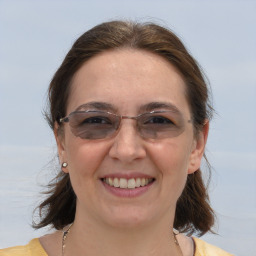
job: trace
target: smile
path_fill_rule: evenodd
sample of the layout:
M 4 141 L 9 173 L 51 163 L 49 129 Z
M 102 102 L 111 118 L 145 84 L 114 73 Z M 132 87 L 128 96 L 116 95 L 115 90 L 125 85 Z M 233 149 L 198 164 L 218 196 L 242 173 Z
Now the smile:
M 135 189 L 137 188 L 146 186 L 154 181 L 154 179 L 152 178 L 132 178 L 128 179 L 124 178 L 119 178 L 115 177 L 113 178 L 103 178 L 102 181 L 112 187 L 126 189 Z

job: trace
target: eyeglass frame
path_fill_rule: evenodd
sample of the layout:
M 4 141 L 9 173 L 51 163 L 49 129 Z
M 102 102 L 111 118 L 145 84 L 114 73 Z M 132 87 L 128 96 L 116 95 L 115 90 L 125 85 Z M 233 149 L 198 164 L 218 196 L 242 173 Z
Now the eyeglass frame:
M 142 116 L 146 114 L 154 114 L 170 112 L 174 112 L 176 111 L 168 110 L 154 110 L 149 112 L 145 112 L 140 114 L 136 116 L 120 115 L 117 114 L 112 112 L 99 110 L 85 110 L 79 111 L 81 110 L 75 110 L 66 116 L 62 118 L 59 119 L 59 122 L 62 123 L 69 123 L 70 121 L 70 116 L 77 113 L 83 113 L 94 112 L 108 114 L 117 117 L 119 121 L 117 127 L 115 127 L 113 134 L 111 132 L 111 136 L 107 136 L 102 138 L 92 139 L 88 139 L 86 140 L 96 140 L 110 138 L 114 137 L 118 132 L 119 131 L 122 119 L 129 119 L 136 120 L 137 122 L 137 128 L 138 126 L 138 119 Z M 83 138 L 77 135 L 75 135 L 72 130 L 72 126 L 70 125 L 72 133 L 74 134 L 74 136 L 78 137 L 82 139 L 86 139 L 86 138 Z M 188 118 L 187 123 L 192 123 L 192 120 Z M 140 136 L 144 138 L 146 138 L 148 137 L 144 137 L 140 132 Z M 184 123 L 186 123 L 186 122 L 183 118 Z M 184 132 L 182 131 L 179 135 Z

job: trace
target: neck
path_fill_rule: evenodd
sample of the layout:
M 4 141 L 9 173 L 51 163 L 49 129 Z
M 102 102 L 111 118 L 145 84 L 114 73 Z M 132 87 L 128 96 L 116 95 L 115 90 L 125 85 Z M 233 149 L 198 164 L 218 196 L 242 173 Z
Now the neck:
M 142 226 L 130 228 L 113 227 L 91 222 L 87 222 L 77 217 L 65 240 L 65 251 L 64 256 L 75 255 L 93 255 L 98 256 L 102 255 L 107 256 L 116 256 L 123 255 L 146 256 L 170 255 L 177 256 L 182 255 L 179 246 L 175 243 L 175 239 L 172 231 L 172 227 L 169 222 L 167 223 L 161 220 L 157 223 L 146 226 Z

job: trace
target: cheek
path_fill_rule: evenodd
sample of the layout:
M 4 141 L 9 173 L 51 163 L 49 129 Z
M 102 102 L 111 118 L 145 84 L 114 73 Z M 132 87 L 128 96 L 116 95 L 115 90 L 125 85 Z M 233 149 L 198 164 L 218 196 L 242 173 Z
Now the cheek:
M 161 181 L 166 186 L 162 186 L 168 190 L 176 191 L 178 196 L 180 195 L 185 185 L 187 177 L 189 163 L 190 153 L 190 149 L 189 144 L 184 141 L 180 140 L 167 140 L 167 141 L 152 145 L 149 151 L 150 156 L 159 172 L 159 177 Z
M 106 154 L 107 150 L 106 144 L 102 143 L 94 143 L 83 141 L 77 138 L 70 141 L 67 145 L 67 158 L 69 165 L 69 171 L 70 175 L 79 179 L 78 182 L 90 181 L 92 179 L 81 179 L 81 177 L 86 177 L 90 176 L 96 179 L 98 166 L 101 164 Z
M 150 147 L 149 152 L 149 153 L 151 157 L 160 169 L 163 174 L 171 174 L 176 172 L 179 173 L 184 172 L 186 173 L 189 162 L 190 154 L 190 148 L 187 143 L 183 143 L 177 140 L 177 141 L 172 140 L 168 141 L 167 139 L 167 141 L 159 143 L 155 143 Z
M 74 191 L 77 196 L 78 202 L 80 201 L 87 202 L 87 206 L 92 203 L 91 201 L 97 193 L 98 175 L 97 171 L 99 166 L 103 161 L 107 151 L 106 144 L 96 143 L 87 142 L 76 138 L 72 140 L 67 145 L 67 149 L 68 169 L 71 181 Z

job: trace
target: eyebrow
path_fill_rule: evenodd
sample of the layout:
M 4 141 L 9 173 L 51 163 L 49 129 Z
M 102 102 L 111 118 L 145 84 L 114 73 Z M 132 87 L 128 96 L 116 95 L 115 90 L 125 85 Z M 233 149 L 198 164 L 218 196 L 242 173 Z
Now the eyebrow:
M 144 111 L 146 112 L 150 112 L 157 109 L 163 109 L 173 111 L 174 113 L 181 114 L 181 112 L 174 104 L 167 102 L 151 102 L 149 103 L 144 105 L 139 108 L 140 112 Z
M 109 111 L 117 112 L 117 108 L 111 104 L 104 102 L 89 102 L 79 106 L 75 111 L 79 111 L 87 109 L 92 108 L 96 110 L 100 110 Z
M 173 104 L 168 102 L 150 102 L 150 103 L 140 106 L 139 110 L 140 114 L 142 112 L 150 112 L 157 109 L 162 109 L 169 110 L 175 113 L 182 115 L 181 111 Z M 109 111 L 111 111 L 115 113 L 118 112 L 118 108 L 113 105 L 109 103 L 103 102 L 89 102 L 79 106 L 75 111 L 79 111 L 92 108 L 96 110 Z

